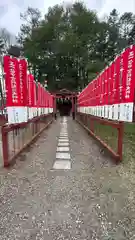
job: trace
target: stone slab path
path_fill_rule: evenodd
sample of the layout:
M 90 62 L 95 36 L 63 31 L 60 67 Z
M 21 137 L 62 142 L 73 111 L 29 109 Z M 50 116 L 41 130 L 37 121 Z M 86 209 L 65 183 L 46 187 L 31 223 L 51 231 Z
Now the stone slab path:
M 100 240 L 135 240 L 135 207 L 134 203 L 135 195 L 135 188 L 127 168 L 123 165 L 116 166 L 111 159 L 104 156 L 100 148 L 92 138 L 74 121 L 69 117 L 65 118 L 59 118 L 50 128 L 45 131 L 29 151 L 24 153 L 17 161 L 16 165 L 8 170 L 0 169 L 0 239 L 3 240 Z

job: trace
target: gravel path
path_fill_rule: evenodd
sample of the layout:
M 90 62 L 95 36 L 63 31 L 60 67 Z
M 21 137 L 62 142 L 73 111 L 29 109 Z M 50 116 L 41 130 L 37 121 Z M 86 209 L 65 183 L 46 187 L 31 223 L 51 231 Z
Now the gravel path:
M 101 149 L 97 146 L 95 141 L 89 137 L 87 133 L 75 122 L 68 118 L 68 133 L 70 146 L 71 162 L 71 169 L 67 170 L 54 170 L 53 165 L 56 159 L 56 152 L 57 142 L 60 132 L 60 119 L 53 123 L 51 127 L 43 133 L 38 141 L 34 145 L 29 152 L 27 152 L 19 159 L 14 167 L 8 170 L 0 169 L 0 239 L 3 240 L 43 240 L 122 240 L 135 240 L 135 215 L 134 200 L 135 194 L 134 181 L 130 177 L 128 169 L 122 164 L 118 166 L 114 165 L 110 159 L 101 154 Z

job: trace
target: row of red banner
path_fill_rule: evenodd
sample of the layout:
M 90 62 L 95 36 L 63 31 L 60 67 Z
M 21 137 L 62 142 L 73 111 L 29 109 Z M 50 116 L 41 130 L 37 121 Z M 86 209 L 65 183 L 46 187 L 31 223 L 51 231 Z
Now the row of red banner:
M 94 108 L 98 107 L 98 109 L 99 109 L 104 106 L 108 106 L 108 110 L 109 109 L 111 109 L 109 106 L 118 106 L 116 111 L 122 111 L 123 107 L 121 108 L 120 109 L 118 105 L 129 104 L 131 107 L 130 108 L 130 112 L 132 107 L 132 114 L 129 115 L 133 115 L 133 105 L 135 98 L 135 45 L 132 45 L 126 49 L 119 55 L 117 56 L 115 60 L 98 75 L 96 79 L 89 83 L 87 87 L 79 94 L 78 99 L 78 107 L 84 108 L 90 107 Z M 118 115 L 117 112 L 115 115 L 119 116 Z M 124 118 L 119 120 L 124 120 L 125 122 Z M 103 117 L 105 117 L 104 114 Z M 109 112 L 108 115 L 109 117 Z
M 53 109 L 53 96 L 47 91 L 45 89 L 40 83 L 36 83 L 32 74 L 28 73 L 27 64 L 27 63 L 26 59 L 19 59 L 8 56 L 10 55 L 5 55 L 3 60 L 4 60 L 5 85 L 6 89 L 6 103 L 8 114 L 8 118 L 10 123 L 17 122 L 27 121 L 28 119 L 33 117 L 37 115 L 40 115 L 44 113 L 46 114 L 52 111 Z M 28 109 L 31 109 L 29 114 Z M 43 109 L 40 112 L 39 109 Z
M 7 94 L 6 95 L 7 97 L 6 102 L 7 106 L 16 106 L 45 107 L 53 107 L 52 95 L 44 89 L 44 88 L 39 82 L 38 85 L 37 85 L 32 74 L 27 74 L 27 61 L 24 59 L 11 58 L 10 56 L 4 56 L 4 62 L 5 82 L 6 90 Z

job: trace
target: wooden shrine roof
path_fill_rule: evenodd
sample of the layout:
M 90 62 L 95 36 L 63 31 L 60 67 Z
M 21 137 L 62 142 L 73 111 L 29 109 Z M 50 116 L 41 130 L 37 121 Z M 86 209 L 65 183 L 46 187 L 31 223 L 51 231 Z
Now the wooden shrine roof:
M 78 93 L 74 92 L 73 92 L 69 90 L 64 88 L 65 89 L 62 89 L 53 93 L 53 94 L 58 95 L 66 96 L 69 95 L 75 95 Z

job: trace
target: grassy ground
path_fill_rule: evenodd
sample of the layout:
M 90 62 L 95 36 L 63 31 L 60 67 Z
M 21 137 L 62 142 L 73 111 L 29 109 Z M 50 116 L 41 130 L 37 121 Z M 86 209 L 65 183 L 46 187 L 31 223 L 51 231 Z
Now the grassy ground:
M 131 124 L 125 123 L 124 129 L 124 133 L 123 148 L 123 153 L 126 160 L 129 160 L 134 158 L 135 156 L 135 123 Z
M 124 131 L 123 148 L 123 158 L 125 161 L 133 159 L 135 156 L 135 123 L 133 124 L 125 123 L 124 126 Z M 95 122 L 95 133 L 108 144 L 116 151 L 117 151 L 117 130 L 109 126 L 102 125 L 100 124 L 96 124 Z

